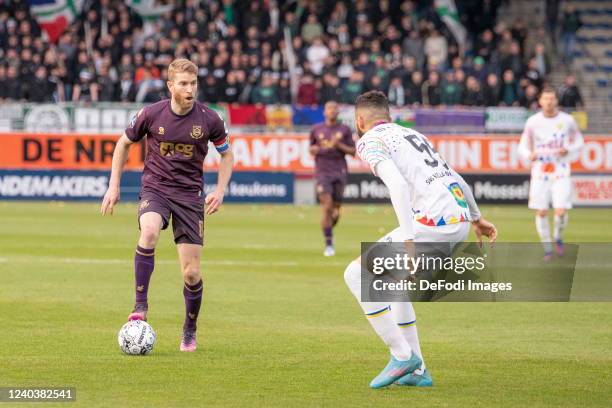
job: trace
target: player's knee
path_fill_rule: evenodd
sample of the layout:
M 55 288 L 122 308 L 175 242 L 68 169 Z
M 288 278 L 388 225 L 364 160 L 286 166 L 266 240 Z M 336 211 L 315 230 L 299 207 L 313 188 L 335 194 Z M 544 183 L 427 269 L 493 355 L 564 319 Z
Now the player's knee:
M 183 277 L 184 281 L 191 285 L 193 285 L 199 282 L 201 278 L 201 275 L 200 270 L 198 266 L 193 264 L 188 264 L 183 267 Z
M 154 227 L 148 226 L 142 226 L 141 229 L 140 239 L 140 243 L 145 245 L 145 247 L 150 248 L 155 246 L 159 238 L 160 233 L 158 229 Z
M 555 215 L 560 216 L 564 216 L 566 212 L 566 209 L 558 208 L 560 209 L 555 209 Z
M 537 210 L 536 214 L 537 214 L 538 217 L 546 217 L 548 215 L 548 211 L 546 210 Z

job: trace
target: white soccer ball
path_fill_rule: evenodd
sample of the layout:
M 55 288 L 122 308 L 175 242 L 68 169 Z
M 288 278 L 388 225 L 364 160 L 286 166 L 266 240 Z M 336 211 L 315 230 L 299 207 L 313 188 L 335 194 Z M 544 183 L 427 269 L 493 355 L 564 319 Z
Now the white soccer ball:
M 152 327 L 146 322 L 142 320 L 134 320 L 126 323 L 120 330 L 118 334 L 118 342 L 121 349 L 124 353 L 132 355 L 146 355 L 151 353 L 156 341 L 156 334 Z

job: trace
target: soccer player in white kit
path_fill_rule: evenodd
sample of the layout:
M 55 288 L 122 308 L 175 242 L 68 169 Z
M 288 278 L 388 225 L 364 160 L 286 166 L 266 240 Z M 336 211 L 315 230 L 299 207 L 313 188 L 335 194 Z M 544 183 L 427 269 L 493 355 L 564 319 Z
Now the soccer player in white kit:
M 469 187 L 462 178 L 446 164 L 425 136 L 414 130 L 391 123 L 387 97 L 381 91 L 369 91 L 357 98 L 355 109 L 357 130 L 360 139 L 357 145 L 357 154 L 369 164 L 374 174 L 382 179 L 389 190 L 392 204 L 400 226 L 378 241 L 405 242 L 409 251 L 414 242 L 441 242 L 458 243 L 468 238 L 470 222 L 479 241 L 483 235 L 494 241 L 497 235 L 496 227 L 482 217 Z M 389 348 L 391 356 L 390 361 L 380 374 L 369 383 L 371 388 L 380 388 L 393 384 L 419 386 L 431 386 L 433 382 L 424 362 L 419 343 L 414 309 L 410 302 L 361 302 L 361 270 L 360 257 L 347 266 L 344 276 L 346 284 L 357 299 L 374 330 Z
M 527 121 L 519 143 L 518 152 L 523 158 L 531 161 L 532 165 L 528 208 L 536 210 L 535 224 L 538 234 L 543 244 L 545 253 L 544 260 L 552 260 L 552 247 L 548 214 L 551 203 L 554 210 L 554 228 L 553 237 L 555 241 L 555 249 L 558 256 L 563 256 L 563 241 L 562 234 L 568 223 L 568 210 L 572 208 L 571 193 L 571 163 L 579 154 L 584 144 L 582 135 L 575 121 L 571 115 L 558 110 L 558 101 L 554 87 L 545 87 L 540 95 L 539 102 L 542 110 L 530 117 Z

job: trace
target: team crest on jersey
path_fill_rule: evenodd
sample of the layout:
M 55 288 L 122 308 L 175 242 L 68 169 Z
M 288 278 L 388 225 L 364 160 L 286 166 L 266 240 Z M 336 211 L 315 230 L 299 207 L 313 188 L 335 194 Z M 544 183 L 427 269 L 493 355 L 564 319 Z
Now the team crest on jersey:
M 336 139 L 341 139 L 342 137 L 342 132 L 336 132 L 333 137 Z
M 318 136 L 318 137 L 320 140 L 324 139 L 324 134 L 322 133 L 321 132 Z
M 140 210 L 146 209 L 150 204 L 149 200 L 143 200 L 140 204 Z
M 468 205 L 463 192 L 459 184 L 455 182 L 449 185 L 448 188 L 451 193 L 460 207 L 465 208 L 469 207 L 468 206 Z
M 158 134 L 160 135 L 164 135 L 165 133 L 165 128 L 160 126 L 158 129 Z
M 203 134 L 202 130 L 202 126 L 198 125 L 193 125 L 190 135 L 191 137 L 195 139 L 199 139 L 202 138 Z

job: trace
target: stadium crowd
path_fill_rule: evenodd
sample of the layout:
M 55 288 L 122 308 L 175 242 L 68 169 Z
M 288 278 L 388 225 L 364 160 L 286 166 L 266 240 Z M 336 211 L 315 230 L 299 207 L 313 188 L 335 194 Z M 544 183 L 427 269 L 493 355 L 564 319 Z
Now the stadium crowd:
M 542 27 L 536 36 L 530 36 L 523 20 L 518 18 L 510 27 L 496 19 L 500 0 L 477 1 L 467 0 L 457 2 L 468 32 L 466 47 L 460 47 L 433 7 L 433 1 L 394 0 L 366 1 L 267 0 L 246 2 L 231 0 L 211 1 L 185 0 L 168 1 L 175 7 L 153 22 L 143 19 L 121 0 L 86 1 L 81 14 L 53 44 L 47 41 L 24 0 L 0 0 L 0 100 L 41 102 L 94 101 L 154 102 L 167 96 L 165 82 L 167 65 L 174 57 L 188 57 L 199 66 L 200 98 L 208 102 L 316 105 L 332 100 L 351 104 L 361 92 L 377 88 L 386 92 L 392 104 L 398 106 L 513 106 L 536 107 L 537 96 L 551 70 L 552 44 Z M 569 75 L 562 90 L 561 100 L 566 107 L 581 107 L 582 101 L 574 76 Z M 289 62 L 294 56 L 299 83 L 292 99 Z M 285 43 L 285 27 L 291 35 L 291 48 Z

